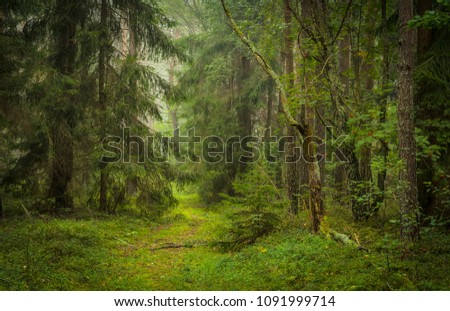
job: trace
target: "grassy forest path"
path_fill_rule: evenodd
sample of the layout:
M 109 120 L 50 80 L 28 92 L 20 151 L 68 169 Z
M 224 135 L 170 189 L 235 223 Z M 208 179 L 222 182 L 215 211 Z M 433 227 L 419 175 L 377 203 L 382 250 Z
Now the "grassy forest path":
M 208 244 L 212 239 L 217 225 L 224 222 L 224 215 L 207 209 L 201 202 L 199 196 L 194 194 L 178 194 L 179 205 L 157 222 L 142 217 L 119 215 L 102 215 L 94 217 L 54 218 L 45 216 L 41 217 L 11 219 L 0 222 L 0 290 L 185 290 L 193 288 L 190 279 L 199 279 L 189 275 L 190 267 L 201 265 L 206 259 L 224 256 L 215 252 Z
M 196 194 L 178 195 L 179 205 L 147 232 L 134 232 L 135 237 L 128 242 L 120 239 L 123 245 L 117 250 L 119 256 L 126 261 L 130 260 L 129 270 L 124 272 L 136 281 L 141 280 L 140 284 L 147 290 L 189 289 L 189 280 L 181 280 L 180 276 L 188 271 L 190 265 L 201 262 L 204 256 L 211 256 L 213 251 L 208 246 L 213 236 L 216 225 L 224 221 L 221 214 L 207 209 Z M 139 258 L 139 262 L 132 265 L 136 258 Z
M 120 275 L 128 281 L 119 283 L 118 289 L 167 290 L 338 290 L 389 290 L 399 288 L 417 289 L 414 283 L 426 280 L 426 269 L 420 272 L 422 280 L 416 280 L 418 273 L 412 262 L 393 260 L 394 252 L 386 262 L 387 250 L 368 252 L 358 250 L 353 246 L 347 246 L 320 235 L 312 235 L 305 229 L 294 228 L 275 233 L 240 252 L 221 252 L 210 245 L 218 236 L 218 230 L 229 222 L 226 216 L 230 211 L 226 208 L 214 209 L 204 205 L 197 194 L 177 195 L 180 204 L 154 226 L 137 232 L 128 244 L 124 244 L 116 249 L 121 268 Z M 447 264 L 435 267 L 437 271 L 445 271 Z M 445 287 L 446 278 L 444 277 L 441 285 Z M 104 286 L 111 289 L 111 283 Z
M 0 222 L 0 290 L 237 290 L 382 290 L 401 289 L 405 290 L 428 289 L 439 290 L 448 289 L 450 253 L 448 239 L 436 242 L 437 235 L 432 232 L 423 236 L 423 242 L 416 246 L 415 254 L 401 260 L 401 249 L 395 244 L 388 246 L 378 230 L 352 227 L 345 224 L 339 228 L 347 234 L 357 231 L 362 241 L 374 240 L 368 246 L 370 252 L 362 251 L 352 246 L 343 245 L 324 235 L 313 235 L 299 226 L 286 226 L 238 252 L 222 252 L 211 246 L 211 242 L 218 239 L 229 221 L 226 215 L 233 211 L 228 207 L 215 208 L 203 205 L 197 194 L 178 194 L 179 205 L 157 222 L 142 217 L 119 215 L 75 216 L 66 219 L 42 216 L 5 219 Z

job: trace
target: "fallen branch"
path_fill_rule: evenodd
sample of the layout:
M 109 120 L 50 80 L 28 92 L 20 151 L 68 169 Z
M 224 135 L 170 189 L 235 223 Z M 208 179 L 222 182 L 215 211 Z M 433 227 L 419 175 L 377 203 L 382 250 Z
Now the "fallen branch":
M 168 243 L 163 245 L 156 247 L 148 249 L 151 251 L 154 251 L 166 249 L 172 249 L 189 248 L 193 248 L 199 246 L 203 246 L 207 245 L 206 243 L 194 244 L 187 244 L 189 243 L 181 244 Z
M 360 244 L 358 237 L 355 233 L 354 235 L 355 237 L 355 241 L 351 239 L 346 235 L 333 230 L 330 230 L 330 235 L 332 239 L 343 244 L 355 247 L 359 250 L 363 250 L 369 252 L 369 250 Z
M 346 235 L 333 230 L 330 230 L 330 235 L 332 239 L 338 242 L 340 242 L 346 245 L 348 245 L 358 247 L 358 244 L 354 241 L 352 240 Z

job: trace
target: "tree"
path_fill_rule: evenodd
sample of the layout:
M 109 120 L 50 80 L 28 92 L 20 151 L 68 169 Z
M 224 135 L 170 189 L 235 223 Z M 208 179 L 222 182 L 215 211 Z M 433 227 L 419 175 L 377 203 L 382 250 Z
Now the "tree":
M 448 197 L 449 181 L 446 177 L 449 166 L 448 160 L 449 118 L 448 102 L 450 97 L 448 61 L 449 40 L 450 34 L 448 30 L 450 23 L 449 13 L 450 3 L 443 1 L 436 1 L 422 0 L 417 2 L 417 15 L 408 23 L 412 27 L 417 28 L 417 65 L 414 71 L 415 93 L 414 103 L 415 111 L 415 120 L 418 130 L 417 169 L 419 200 L 422 216 L 421 223 L 426 223 L 431 220 L 444 221 L 449 211 Z
M 101 20 L 90 20 L 97 42 L 94 52 L 97 60 L 97 93 L 98 103 L 93 111 L 92 117 L 97 129 L 97 139 L 100 144 L 107 135 L 121 135 L 124 125 L 142 136 L 148 136 L 149 128 L 144 119 L 160 119 L 160 112 L 154 100 L 155 96 L 168 97 L 170 85 L 146 62 L 160 61 L 172 58 L 184 59 L 184 55 L 175 47 L 165 31 L 175 25 L 163 13 L 157 3 L 144 1 L 117 1 L 103 0 L 92 8 L 94 16 L 99 15 Z M 148 163 L 130 163 L 131 169 L 109 165 L 101 161 L 95 169 L 99 169 L 98 206 L 101 211 L 114 212 L 117 207 L 125 203 L 132 196 L 145 196 L 144 184 L 154 178 L 161 178 L 159 184 L 167 193 L 166 173 L 170 175 L 170 168 L 162 166 L 150 169 Z M 125 138 L 123 153 L 128 158 L 142 158 L 144 151 L 141 147 L 137 148 L 131 134 Z M 175 201 L 170 194 L 169 202 Z M 125 179 L 121 174 L 126 174 Z
M 280 94 L 280 102 L 283 114 L 289 126 L 294 128 L 295 135 L 299 141 L 306 142 L 307 150 L 305 157 L 308 164 L 309 190 L 309 209 L 311 213 L 311 231 L 318 232 L 320 228 L 320 224 L 324 213 L 324 207 L 322 193 L 322 188 L 320 174 L 320 170 L 317 159 L 316 145 L 307 140 L 308 136 L 311 139 L 314 135 L 314 127 L 311 123 L 305 124 L 301 124 L 294 118 L 289 110 L 289 104 L 285 84 L 284 86 L 279 77 L 262 54 L 257 50 L 255 46 L 242 32 L 237 25 L 226 5 L 224 0 L 221 0 L 224 11 L 228 19 L 230 25 L 234 31 L 242 41 L 250 50 L 258 63 L 261 67 L 274 81 L 277 89 Z
M 108 21 L 108 9 L 107 0 L 101 0 L 100 28 L 99 45 L 98 68 L 98 99 L 99 109 L 104 116 L 105 114 L 107 102 L 106 83 L 107 54 L 109 48 L 108 44 L 109 40 Z M 107 163 L 100 163 L 100 180 L 99 209 L 102 211 L 107 211 L 107 182 L 108 176 L 105 168 Z M 105 129 L 106 125 L 101 117 L 100 139 L 104 138 Z
M 414 242 L 418 240 L 419 236 L 419 225 L 418 220 L 419 214 L 418 195 L 416 173 L 416 146 L 415 133 L 413 81 L 415 31 L 407 27 L 408 23 L 413 17 L 413 2 L 409 0 L 399 0 L 398 6 L 399 14 L 399 63 L 398 68 L 399 74 L 398 85 L 399 91 L 398 114 L 398 126 L 399 156 L 403 163 L 404 167 L 400 172 L 399 179 L 402 188 L 400 192 L 401 226 L 401 236 L 406 241 Z
M 261 71 L 254 60 L 250 57 L 248 52 L 225 24 L 219 3 L 207 2 L 202 5 L 208 26 L 200 29 L 194 35 L 190 32 L 178 41 L 183 44 L 188 46 L 192 62 L 185 65 L 181 71 L 177 88 L 183 96 L 180 100 L 179 117 L 179 123 L 183 125 L 182 130 L 195 128 L 195 134 L 206 137 L 213 134 L 222 138 L 224 142 L 222 147 L 226 150 L 226 155 L 220 161 L 201 161 L 201 163 L 186 163 L 185 168 L 196 173 L 199 184 L 199 192 L 203 200 L 207 202 L 215 202 L 221 200 L 221 193 L 230 195 L 236 192 L 232 182 L 238 175 L 247 171 L 252 165 L 243 150 L 239 148 L 237 143 L 233 143 L 227 139 L 241 139 L 263 131 L 264 124 L 259 116 L 264 114 L 266 123 L 272 113 L 266 114 L 263 109 L 274 97 L 273 87 L 268 83 L 268 79 L 261 79 Z M 252 21 L 255 19 L 265 23 L 261 12 L 253 10 L 248 10 L 244 8 L 253 8 L 255 4 L 260 6 L 261 2 L 239 1 L 233 4 L 241 9 L 238 18 L 242 21 Z M 258 42 L 264 44 L 260 29 L 248 29 L 255 37 L 259 38 Z
M 382 51 L 382 56 L 383 62 L 381 74 L 381 83 L 382 93 L 379 100 L 380 106 L 380 122 L 383 126 L 387 120 L 388 92 L 388 87 L 390 64 L 390 49 L 388 28 L 387 19 L 387 5 L 386 0 L 381 0 L 381 29 Z M 382 204 L 385 199 L 385 184 L 387 173 L 386 166 L 387 162 L 388 150 L 387 142 L 382 138 L 381 143 L 380 153 L 383 163 L 383 167 L 377 176 L 377 186 L 380 193 L 377 199 L 377 203 Z
M 73 209 L 73 199 L 69 190 L 73 175 L 73 131 L 76 126 L 76 117 L 75 104 L 73 100 L 74 84 L 73 75 L 75 71 L 75 65 L 77 54 L 77 45 L 76 34 L 80 16 L 79 17 L 80 2 L 73 0 L 57 0 L 55 7 L 55 22 L 53 26 L 53 35 L 56 49 L 54 65 L 56 71 L 62 78 L 61 95 L 55 107 L 52 108 L 50 115 L 52 119 L 50 124 L 53 153 L 51 182 L 50 189 L 50 196 L 54 199 L 55 207 Z
M 288 160 L 286 164 L 286 178 L 287 192 L 290 203 L 290 212 L 294 215 L 298 213 L 299 207 L 299 172 L 298 148 L 296 148 L 295 130 L 292 126 L 288 126 L 287 135 L 293 139 L 286 145 L 286 153 L 288 157 L 284 157 Z M 287 77 L 288 82 L 287 88 L 291 94 L 294 89 L 295 78 L 294 67 L 294 49 L 292 29 L 292 14 L 290 10 L 290 0 L 284 0 L 284 19 L 285 27 L 283 36 L 284 36 L 283 58 L 284 60 L 284 73 Z M 293 97 L 288 95 L 291 102 Z

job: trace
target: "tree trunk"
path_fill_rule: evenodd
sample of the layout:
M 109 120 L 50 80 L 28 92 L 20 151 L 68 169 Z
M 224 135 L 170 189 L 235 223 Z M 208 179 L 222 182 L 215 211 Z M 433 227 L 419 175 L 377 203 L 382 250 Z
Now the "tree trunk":
M 368 56 L 361 61 L 361 69 L 364 74 L 364 92 L 359 93 L 365 95 L 358 100 L 363 106 L 366 100 L 375 103 L 374 92 L 374 81 L 373 74 L 375 61 L 373 52 L 375 48 L 375 34 L 374 30 L 376 27 L 376 19 L 370 19 L 367 24 L 367 29 L 365 31 L 364 49 L 368 51 Z M 362 181 L 366 183 L 365 192 L 370 193 L 371 189 L 370 185 L 372 180 L 371 164 L 372 156 L 372 148 L 371 143 L 366 143 L 362 148 L 362 153 L 360 161 L 360 173 Z M 372 0 L 368 2 L 367 14 L 370 16 L 376 16 L 378 11 L 377 9 L 376 2 Z
M 298 149 L 296 148 L 295 129 L 288 125 L 287 136 L 292 137 L 292 141 L 286 145 L 286 178 L 287 192 L 290 203 L 290 213 L 294 215 L 298 213 L 299 192 L 299 187 L 298 160 L 297 162 L 298 154 Z M 292 26 L 292 18 L 290 10 L 289 0 L 284 0 L 284 20 L 285 24 L 284 35 L 284 48 L 283 52 L 285 61 L 284 68 L 284 72 L 288 77 L 289 84 L 288 87 L 291 91 L 294 86 L 294 66 L 293 43 L 291 30 Z
M 167 107 L 169 111 L 171 119 L 172 124 L 173 140 L 174 138 L 173 144 L 174 142 L 174 151 L 177 155 L 179 152 L 179 141 L 177 137 L 176 132 L 179 128 L 178 115 L 177 116 L 178 110 L 178 105 L 172 101 L 172 102 L 168 101 Z M 175 58 L 174 58 L 169 61 L 169 68 L 168 72 L 169 74 L 169 84 L 171 88 L 174 88 L 176 83 L 175 78 L 175 70 L 177 62 Z M 179 37 L 179 33 L 177 30 L 174 35 L 174 39 L 178 39 Z
M 434 179 L 434 173 L 435 169 L 432 156 L 421 156 L 417 163 L 418 169 L 417 175 L 418 193 L 418 199 L 424 215 L 432 215 L 433 204 L 435 200 L 434 190 L 433 192 L 431 187 L 435 186 Z M 418 31 L 417 59 L 419 63 L 426 61 L 427 54 L 433 43 L 433 31 L 419 26 Z M 429 111 L 430 109 L 425 105 L 420 104 L 421 99 L 426 92 L 427 92 L 426 87 L 423 82 L 417 85 L 416 103 L 420 107 L 419 110 L 418 117 L 429 118 L 433 113 Z M 432 0 L 420 0 L 417 2 L 418 6 L 418 14 L 422 16 L 427 10 L 432 10 Z M 436 138 L 431 134 L 429 140 L 431 144 Z
M 261 67 L 274 81 L 278 91 L 280 94 L 280 103 L 283 114 L 288 124 L 292 127 L 296 129 L 295 134 L 301 142 L 307 139 L 308 132 L 314 131 L 312 126 L 308 130 L 306 125 L 298 122 L 292 115 L 289 110 L 288 104 L 289 104 L 286 93 L 286 89 L 278 76 L 267 61 L 259 52 L 254 45 L 242 32 L 237 25 L 226 5 L 225 0 L 221 0 L 222 6 L 232 28 L 241 40 L 250 50 L 255 59 Z M 323 203 L 322 192 L 320 181 L 320 173 L 317 162 L 317 155 L 313 154 L 311 157 L 311 165 L 308 165 L 308 168 L 311 173 L 309 177 L 317 177 L 315 178 L 310 178 L 310 208 L 312 215 L 312 228 L 313 232 L 318 232 L 320 228 L 320 225 L 324 209 Z
M 415 37 L 415 32 L 407 27 L 407 22 L 413 18 L 413 1 L 409 0 L 399 0 L 398 6 L 399 14 L 399 63 L 398 67 L 399 73 L 398 83 L 399 91 L 398 116 L 398 123 L 399 157 L 403 162 L 404 168 L 400 171 L 399 178 L 402 189 L 399 191 L 401 218 L 401 236 L 404 241 L 414 242 L 418 240 L 419 236 L 418 213 L 419 208 L 418 203 L 418 194 L 416 176 L 416 149 L 415 132 L 414 111 L 413 88 L 414 49 Z
M 308 201 L 309 178 L 308 175 L 308 164 L 306 161 L 304 155 L 299 159 L 298 165 L 299 191 L 299 208 L 304 209 L 308 209 L 309 204 Z M 300 123 L 305 121 L 305 108 L 303 104 L 298 115 L 298 120 Z M 304 148 L 301 152 L 305 152 Z M 322 173 L 322 168 L 320 168 L 320 169 Z M 323 179 L 321 177 L 321 182 Z
M 236 106 L 237 120 L 239 125 L 240 131 L 240 135 L 242 138 L 251 136 L 253 131 L 251 114 L 252 112 L 251 108 L 250 108 L 253 104 L 249 99 L 243 88 L 245 81 L 249 78 L 251 62 L 249 57 L 242 55 L 238 55 L 237 63 L 238 73 L 238 80 L 236 84 L 238 97 L 238 105 Z M 239 172 L 246 172 L 248 169 L 248 164 L 246 160 L 239 162 Z
M 351 46 L 350 35 L 347 33 L 345 33 L 342 40 L 339 43 L 339 57 L 338 61 L 339 79 L 343 86 L 343 94 L 344 98 L 348 99 L 350 92 L 350 81 L 348 76 L 348 72 L 351 67 Z M 341 199 L 343 195 L 345 195 L 347 187 L 345 179 L 346 175 L 345 165 L 338 163 L 335 169 L 333 174 L 334 178 L 334 185 L 336 189 L 338 199 Z M 340 0 L 346 4 L 347 0 Z
M 362 78 L 364 82 L 364 88 L 360 93 L 362 97 L 358 99 L 361 109 L 367 111 L 363 108 L 367 101 L 376 104 L 376 98 L 374 95 L 374 67 L 375 61 L 374 57 L 375 41 L 376 35 L 375 37 L 376 20 L 371 18 L 363 29 L 365 34 L 363 42 L 363 49 L 368 51 L 367 56 L 361 60 L 361 69 L 364 74 Z M 362 203 L 362 208 L 367 219 L 377 213 L 378 209 L 373 199 L 372 192 L 373 192 L 372 183 L 373 180 L 371 167 L 372 157 L 372 142 L 367 142 L 361 148 L 361 157 L 359 162 L 359 166 L 361 181 L 361 195 L 364 199 Z M 377 16 L 378 10 L 377 1 L 368 1 L 367 12 L 368 16 Z
M 53 143 L 53 159 L 50 192 L 50 197 L 54 199 L 54 203 L 57 208 L 73 209 L 73 200 L 71 195 L 69 189 L 73 174 L 73 142 L 72 133 L 75 126 L 74 114 L 73 99 L 69 92 L 71 88 L 67 83 L 64 87 L 66 92 L 63 101 L 58 104 L 62 107 L 55 112 L 53 123 L 51 126 L 51 135 Z M 69 76 L 73 74 L 77 49 L 76 38 L 76 21 L 74 20 L 77 5 L 77 1 L 71 0 L 58 0 L 56 3 L 56 9 L 54 14 L 59 17 L 58 22 L 54 28 L 54 34 L 57 47 L 57 51 L 55 59 L 55 68 L 62 76 Z
M 265 156 L 266 160 L 270 160 L 270 138 L 272 131 L 272 121 L 273 109 L 274 89 L 273 82 L 274 81 L 270 80 L 268 81 L 267 90 L 266 115 L 264 139 L 265 147 Z
M 107 0 L 102 0 L 101 5 L 101 16 L 100 25 L 101 31 L 99 39 L 100 46 L 99 49 L 99 66 L 98 70 L 99 74 L 98 90 L 99 94 L 99 107 L 101 115 L 100 127 L 100 141 L 103 140 L 105 132 L 104 130 L 106 125 L 103 121 L 105 117 L 107 96 L 106 93 L 106 69 L 108 42 L 107 13 Z M 106 212 L 108 210 L 107 201 L 107 184 L 108 175 L 106 169 L 107 163 L 100 163 L 100 190 L 99 207 L 100 211 Z
M 286 125 L 282 118 L 284 113 L 283 106 L 283 99 L 282 93 L 278 91 L 277 102 L 276 119 L 275 117 L 276 128 L 277 140 L 278 140 L 287 135 L 286 130 Z M 280 188 L 287 189 L 285 174 L 286 167 L 285 162 L 281 161 L 278 164 L 276 174 L 276 185 Z M 280 53 L 280 63 L 284 68 L 285 61 L 284 53 Z
M 179 128 L 179 124 L 177 114 L 178 106 L 168 106 L 168 108 L 171 118 L 172 124 L 172 128 L 174 136 L 175 138 L 175 131 Z M 169 61 L 169 84 L 171 88 L 175 87 L 175 73 L 176 61 L 177 60 L 173 59 Z M 174 37 L 177 38 L 177 36 Z
M 322 194 L 322 187 L 319 163 L 317 159 L 317 144 L 313 141 L 314 135 L 314 127 L 315 111 L 311 104 L 307 104 L 305 108 L 305 117 L 307 134 L 304 140 L 303 148 L 305 155 L 305 161 L 307 162 L 309 186 L 309 207 L 311 215 L 311 219 L 312 231 L 316 233 L 319 232 L 322 219 L 324 215 L 324 208 Z
M 319 121 L 317 117 L 315 116 L 314 120 L 315 124 L 315 133 L 316 137 L 318 137 L 321 142 L 317 149 L 318 153 L 319 154 L 323 156 L 324 158 L 319 161 L 319 164 L 321 180 L 322 186 L 325 182 L 325 163 L 326 165 L 325 156 L 326 149 L 325 142 L 325 125 L 324 125 L 320 122 Z M 318 113 L 322 116 L 324 116 L 326 112 L 325 111 L 324 103 L 320 103 L 317 108 Z
M 320 166 L 318 160 L 317 154 L 318 154 L 317 142 L 314 141 L 315 135 L 315 120 L 316 114 L 314 105 L 307 101 L 304 106 L 306 134 L 304 138 L 303 145 L 304 158 L 307 164 L 308 176 L 309 198 L 309 208 L 311 215 L 312 232 L 319 232 L 322 219 L 324 215 L 324 206 L 322 194 L 322 182 Z M 313 4 L 311 0 L 307 0 L 302 2 L 301 12 L 302 16 L 305 20 L 310 20 L 312 17 Z M 307 96 L 307 94 L 303 94 L 303 96 Z
M 58 124 L 52 126 L 53 155 L 51 183 L 50 195 L 54 200 L 55 207 L 59 209 L 65 208 L 68 209 L 72 209 L 73 205 L 73 200 L 69 192 L 69 188 L 73 174 L 73 145 L 72 136 L 70 133 L 71 129 L 64 121 L 58 120 Z
M 296 144 L 295 129 L 290 126 L 289 125 L 287 133 L 288 137 L 291 137 L 291 141 L 286 144 L 285 153 L 286 151 L 286 178 L 287 192 L 290 203 L 290 208 L 289 210 L 292 215 L 298 214 L 299 208 L 299 184 L 298 161 L 298 148 L 296 148 Z
M 381 41 L 382 41 L 382 73 L 381 82 L 382 92 L 380 100 L 380 115 L 379 120 L 381 125 L 385 124 L 387 120 L 388 85 L 389 81 L 389 69 L 390 65 L 389 54 L 389 40 L 387 20 L 387 5 L 386 0 L 382 0 L 381 3 L 382 35 Z M 388 152 L 387 142 L 382 139 L 379 154 L 381 155 L 383 162 L 382 169 L 377 176 L 377 185 L 379 193 L 376 197 L 376 204 L 379 205 L 383 203 L 385 198 L 385 183 L 387 172 L 386 168 Z

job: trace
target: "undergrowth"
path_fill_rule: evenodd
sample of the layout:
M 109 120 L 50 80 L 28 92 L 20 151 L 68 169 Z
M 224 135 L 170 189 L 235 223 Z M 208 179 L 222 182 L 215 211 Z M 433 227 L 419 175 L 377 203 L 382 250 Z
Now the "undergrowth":
M 329 211 L 328 225 L 353 239 L 357 238 L 366 250 L 342 244 L 324 235 L 311 235 L 306 226 L 306 211 L 290 222 L 283 220 L 272 234 L 258 238 L 254 244 L 237 251 L 223 252 L 213 246 L 218 237 L 218 229 L 231 224 L 225 215 L 234 213 L 233 206 L 215 208 L 203 206 L 196 195 L 183 195 L 179 197 L 180 205 L 159 221 L 129 217 L 104 217 L 100 219 L 69 219 L 41 218 L 5 220 L 0 221 L 0 290 L 450 290 L 450 236 L 442 232 L 440 228 L 430 228 L 423 233 L 421 242 L 405 250 L 397 239 L 397 225 L 387 222 L 382 228 L 376 221 L 368 226 L 359 226 L 336 220 L 335 214 L 339 214 L 341 220 L 347 211 L 338 207 Z M 164 249 L 166 245 L 179 247 Z

